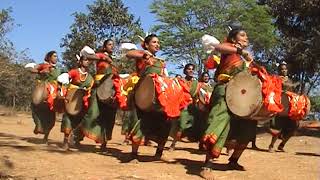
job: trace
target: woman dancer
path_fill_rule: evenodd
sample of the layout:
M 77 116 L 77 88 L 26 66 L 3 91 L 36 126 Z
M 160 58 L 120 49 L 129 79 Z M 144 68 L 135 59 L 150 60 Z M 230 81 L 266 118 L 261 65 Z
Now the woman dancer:
M 36 125 L 34 131 L 35 134 L 44 134 L 43 142 L 48 144 L 48 138 L 49 134 L 55 123 L 56 117 L 53 106 L 54 100 L 57 95 L 58 84 L 56 80 L 61 73 L 60 69 L 56 68 L 57 59 L 57 55 L 56 51 L 51 51 L 46 54 L 44 60 L 45 62 L 34 67 L 30 72 L 38 74 L 38 83 L 45 83 L 45 90 L 48 95 L 47 99 L 39 104 L 31 103 L 32 116 L 35 124 Z

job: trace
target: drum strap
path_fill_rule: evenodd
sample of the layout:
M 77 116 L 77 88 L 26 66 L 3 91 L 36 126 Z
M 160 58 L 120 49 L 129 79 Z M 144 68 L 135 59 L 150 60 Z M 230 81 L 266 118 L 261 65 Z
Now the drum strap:
M 95 80 L 98 81 L 99 81 L 106 75 L 104 74 L 96 74 L 95 76 Z
M 232 77 L 233 76 L 231 76 L 227 74 L 219 74 L 217 80 L 218 78 L 218 82 L 229 82 Z
M 132 89 L 133 91 L 133 89 L 138 82 L 139 81 L 139 77 L 135 75 L 136 76 L 133 76 L 129 79 L 127 83 L 123 84 L 125 83 L 120 80 L 121 88 L 120 87 L 121 91 L 121 94 L 127 96 Z

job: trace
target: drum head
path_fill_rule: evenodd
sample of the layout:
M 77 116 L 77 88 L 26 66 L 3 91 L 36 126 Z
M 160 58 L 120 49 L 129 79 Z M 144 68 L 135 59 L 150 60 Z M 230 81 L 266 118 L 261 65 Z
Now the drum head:
M 83 98 L 85 94 L 85 91 L 80 89 L 72 89 L 68 90 L 66 97 L 65 109 L 67 113 L 71 115 L 75 115 L 79 114 L 82 110 L 83 106 Z
M 284 109 L 284 110 L 277 115 L 281 116 L 286 116 L 287 118 L 289 111 L 289 98 L 287 94 L 286 93 L 282 93 L 281 96 L 281 104 L 283 105 Z
M 258 78 L 258 77 L 252 75 L 248 72 L 247 71 L 243 71 L 234 76 L 229 82 L 226 88 L 226 99 L 227 105 L 230 111 L 234 114 L 240 117 L 248 117 L 259 109 L 261 108 L 262 102 L 262 95 L 261 90 L 262 86 L 261 82 Z
M 37 85 L 36 85 L 33 91 L 32 96 L 32 101 L 34 105 L 38 105 L 46 100 L 48 96 L 46 88 L 46 83 L 41 83 Z
M 103 81 L 97 88 L 97 93 L 98 99 L 102 101 L 106 101 L 112 97 L 114 93 L 113 84 L 112 75 L 108 75 L 110 76 L 103 80 Z
M 151 110 L 153 103 L 153 102 L 155 95 L 155 89 L 153 79 L 149 76 L 147 76 L 142 79 L 138 81 L 140 81 L 138 84 L 136 89 L 135 90 L 135 102 L 139 109 L 147 111 Z

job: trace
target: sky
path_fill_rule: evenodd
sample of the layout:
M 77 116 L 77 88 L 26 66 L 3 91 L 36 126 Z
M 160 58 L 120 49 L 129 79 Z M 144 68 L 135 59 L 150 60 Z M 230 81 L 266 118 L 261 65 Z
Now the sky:
M 11 7 L 13 12 L 11 14 L 14 19 L 14 22 L 20 26 L 14 27 L 13 31 L 8 34 L 8 39 L 12 41 L 16 49 L 20 51 L 27 49 L 28 56 L 37 62 L 42 62 L 46 52 L 52 50 L 56 50 L 61 58 L 61 52 L 64 50 L 60 48 L 61 39 L 69 32 L 69 28 L 74 20 L 72 13 L 77 12 L 87 12 L 86 5 L 91 4 L 95 1 L 93 0 L 0 0 L 0 9 L 5 9 Z M 142 26 L 145 32 L 149 31 L 156 20 L 154 15 L 150 13 L 149 6 L 153 0 L 123 0 L 124 4 L 129 8 L 129 12 L 133 14 L 137 18 L 141 18 Z

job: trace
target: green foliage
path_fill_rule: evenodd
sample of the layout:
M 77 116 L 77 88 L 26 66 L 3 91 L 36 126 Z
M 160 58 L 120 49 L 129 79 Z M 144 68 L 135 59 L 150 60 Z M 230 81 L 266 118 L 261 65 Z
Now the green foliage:
M 20 64 L 18 64 L 10 63 L 9 59 L 0 56 L 0 66 L 5 69 L 0 71 L 0 103 L 9 106 L 11 106 L 19 108 L 24 108 L 28 107 L 31 101 L 31 94 L 33 85 L 35 81 L 35 79 L 33 75 L 29 72 Z
M 140 19 L 135 20 L 134 16 L 128 12 L 128 8 L 124 6 L 123 2 L 120 0 L 97 0 L 91 5 L 87 5 L 88 13 L 77 12 L 73 14 L 75 18 L 73 23 L 70 28 L 70 32 L 62 40 L 61 47 L 65 48 L 63 55 L 63 63 L 69 68 L 75 65 L 75 55 L 86 45 L 87 45 L 95 49 L 102 45 L 104 40 L 110 38 L 114 40 L 117 46 L 122 40 L 130 41 L 134 42 L 138 40 L 137 35 L 141 35 L 142 31 L 140 21 Z
M 318 112 L 320 112 L 320 96 L 312 96 L 311 98 L 310 96 L 311 106 L 311 111 Z
M 264 0 L 260 3 L 266 3 L 270 8 L 270 12 L 274 17 L 275 24 L 278 28 L 281 39 L 281 44 L 280 48 L 283 50 L 281 54 L 278 54 L 278 60 L 284 60 L 289 63 L 291 72 L 295 80 L 301 82 L 301 92 L 309 93 L 314 88 L 320 85 L 320 76 L 319 72 L 320 68 L 320 53 L 319 49 L 320 45 L 320 20 L 319 16 L 320 8 L 320 4 L 319 0 Z
M 209 34 L 214 36 L 223 41 L 227 34 L 227 26 L 235 22 L 240 22 L 247 31 L 252 44 L 252 50 L 258 54 L 269 52 L 276 45 L 277 41 L 275 33 L 275 29 L 272 23 L 271 15 L 268 15 L 268 10 L 267 6 L 258 5 L 255 0 L 246 0 L 242 1 L 232 0 L 222 0 L 218 1 L 214 0 L 182 0 L 178 1 L 172 0 L 154 0 L 151 6 L 151 12 L 155 14 L 160 24 L 154 26 L 154 31 L 159 32 L 162 48 L 162 49 L 169 59 L 173 61 L 184 62 L 191 62 L 197 64 L 199 73 L 201 73 L 202 67 L 202 61 L 206 56 L 201 45 L 201 37 L 205 34 Z
M 10 16 L 10 14 L 12 11 L 12 9 L 10 8 L 6 9 L 2 9 L 0 12 L 0 39 L 2 39 L 7 33 L 11 31 L 14 24 L 13 23 L 14 19 Z
M 0 104 L 11 106 L 15 109 L 16 108 L 25 108 L 29 107 L 31 96 L 31 89 L 34 82 L 34 78 L 31 73 L 26 70 L 21 63 L 25 63 L 31 61 L 26 54 L 26 51 L 18 52 L 14 49 L 12 42 L 6 38 L 7 33 L 11 31 L 15 27 L 14 20 L 11 15 L 12 11 L 10 7 L 9 9 L 4 9 L 0 11 L 0 74 Z
M 6 39 L 6 37 L 7 33 L 11 31 L 14 25 L 14 20 L 11 16 L 10 14 L 12 11 L 12 9 L 10 8 L 6 9 L 4 9 L 0 10 L 0 53 L 3 54 L 7 52 L 6 48 L 11 47 L 12 47 L 12 43 Z

